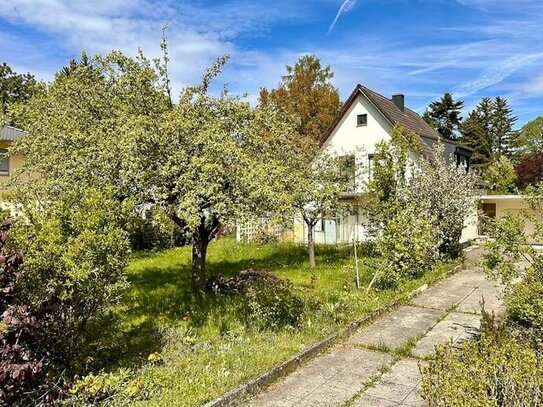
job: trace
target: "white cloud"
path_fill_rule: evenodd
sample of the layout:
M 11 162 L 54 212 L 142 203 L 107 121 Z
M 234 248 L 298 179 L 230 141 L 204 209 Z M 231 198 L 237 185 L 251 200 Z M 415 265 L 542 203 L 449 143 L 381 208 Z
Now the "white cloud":
M 483 89 L 487 88 L 504 80 L 518 70 L 530 65 L 537 61 L 543 59 L 543 52 L 538 53 L 513 55 L 502 62 L 491 66 L 480 74 L 476 79 L 468 81 L 460 85 L 455 92 L 456 97 L 464 97 L 469 96 Z
M 178 88 L 198 80 L 204 69 L 218 57 L 226 53 L 236 53 L 237 49 L 233 42 L 239 35 L 249 33 L 256 36 L 266 32 L 268 24 L 277 19 L 289 19 L 301 14 L 301 7 L 284 7 L 287 0 L 278 0 L 272 5 L 254 3 L 246 0 L 235 0 L 215 6 L 203 8 L 189 2 L 142 0 L 95 0 L 87 2 L 68 0 L 12 0 L 8 2 L 0 2 L 0 17 L 16 25 L 33 28 L 56 40 L 57 45 L 77 56 L 83 49 L 90 54 L 108 52 L 114 49 L 133 55 L 141 48 L 150 57 L 160 56 L 159 45 L 163 26 L 167 24 L 168 28 L 167 34 L 171 61 L 171 74 L 174 86 Z
M 540 31 L 543 12 L 543 1 L 456 0 L 466 7 L 466 19 L 453 19 L 449 26 L 435 26 L 402 21 L 403 31 L 386 30 L 389 16 L 383 16 L 383 29 L 370 31 L 363 24 L 328 37 L 325 32 L 331 10 L 336 12 L 330 31 L 355 4 L 357 0 L 276 0 L 272 1 L 230 0 L 213 5 L 199 0 L 99 0 L 87 1 L 65 0 L 0 0 L 0 18 L 17 27 L 11 34 L 0 33 L 0 52 L 5 60 L 20 71 L 30 71 L 44 78 L 84 49 L 90 54 L 118 49 L 133 56 L 140 47 L 150 57 L 159 56 L 161 29 L 167 22 L 171 61 L 171 75 L 176 91 L 183 85 L 197 81 L 205 68 L 217 57 L 225 53 L 232 54 L 231 61 L 217 82 L 228 82 L 233 93 L 249 92 L 249 100 L 255 102 L 260 86 L 272 87 L 277 85 L 286 64 L 293 64 L 303 53 L 314 53 L 335 71 L 334 83 L 345 97 L 359 81 L 386 95 L 396 92 L 405 92 L 408 105 L 419 110 L 446 91 L 456 90 L 458 96 L 466 97 L 466 106 L 476 102 L 483 92 L 502 95 L 520 100 L 539 95 L 543 82 L 536 69 L 541 62 L 543 49 Z M 276 40 L 275 22 L 290 23 L 299 18 L 301 28 L 310 20 L 312 28 L 321 23 L 325 31 L 318 29 L 309 36 L 281 32 Z M 24 31 L 40 34 L 29 41 Z M 265 37 L 262 48 L 258 41 Z M 424 7 L 423 2 L 416 2 L 417 6 Z
M 351 8 L 355 6 L 356 2 L 356 0 L 344 0 L 344 1 L 341 5 L 335 17 L 328 30 L 328 33 L 330 33 L 336 24 L 338 20 L 342 14 L 348 12 Z

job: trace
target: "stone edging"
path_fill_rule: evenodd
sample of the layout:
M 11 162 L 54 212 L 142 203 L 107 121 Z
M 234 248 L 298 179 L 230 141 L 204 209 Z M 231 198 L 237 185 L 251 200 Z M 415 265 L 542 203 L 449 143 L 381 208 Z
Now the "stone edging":
M 256 393 L 256 391 L 270 384 L 276 380 L 287 375 L 297 369 L 303 363 L 325 350 L 331 346 L 346 334 L 350 334 L 357 330 L 363 324 L 400 304 L 402 300 L 398 300 L 390 304 L 381 307 L 373 311 L 362 318 L 352 323 L 338 333 L 332 334 L 302 351 L 276 367 L 266 372 L 257 378 L 241 385 L 222 396 L 203 405 L 203 407 L 223 407 L 235 405 L 242 397 Z
M 257 378 L 241 385 L 230 391 L 224 395 L 205 404 L 201 407 L 225 407 L 235 405 L 241 398 L 255 393 L 260 389 L 269 385 L 276 380 L 287 375 L 295 370 L 303 363 L 311 359 L 318 354 L 330 347 L 341 338 L 345 335 L 351 334 L 364 324 L 402 303 L 401 298 L 390 304 L 380 307 L 358 320 L 352 323 L 337 333 L 331 335 L 307 348 L 276 367 L 266 372 Z M 430 286 L 427 283 L 410 292 L 407 296 L 409 300 L 424 291 Z M 445 277 L 457 272 L 464 267 L 463 263 L 446 272 Z

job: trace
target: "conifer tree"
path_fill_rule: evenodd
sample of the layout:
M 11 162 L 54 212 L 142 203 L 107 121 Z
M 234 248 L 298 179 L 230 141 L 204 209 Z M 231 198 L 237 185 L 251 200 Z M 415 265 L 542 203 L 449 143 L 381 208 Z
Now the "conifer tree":
M 517 119 L 512 113 L 512 110 L 505 98 L 498 96 L 493 101 L 492 135 L 494 140 L 494 146 L 493 151 L 498 156 L 504 155 L 505 156 L 510 157 L 512 153 L 512 146 L 511 146 L 513 131 L 513 126 Z
M 472 163 L 476 166 L 484 167 L 494 158 L 498 158 L 503 155 L 510 158 L 513 153 L 513 138 L 514 132 L 512 128 L 516 120 L 506 99 L 499 96 L 493 99 L 486 97 L 482 99 L 479 103 L 469 114 L 467 119 L 461 124 L 462 142 L 475 149 L 472 159 Z
M 448 139 L 458 139 L 459 127 L 462 120 L 461 114 L 461 110 L 464 106 L 464 102 L 460 100 L 455 101 L 451 93 L 446 92 L 439 100 L 431 102 L 423 117 L 427 122 L 431 125 L 444 137 Z
M 492 156 L 493 142 L 491 133 L 493 112 L 492 101 L 490 98 L 483 98 L 475 108 L 471 111 L 466 119 L 461 125 L 461 132 L 462 134 L 461 141 L 465 144 L 475 149 L 471 159 L 474 168 L 483 167 L 489 162 Z

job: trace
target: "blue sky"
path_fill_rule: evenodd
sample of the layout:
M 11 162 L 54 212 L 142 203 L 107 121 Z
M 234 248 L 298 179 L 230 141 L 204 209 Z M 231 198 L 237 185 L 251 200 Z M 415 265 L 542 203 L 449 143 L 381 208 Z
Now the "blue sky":
M 19 71 L 28 71 L 46 81 L 71 58 L 77 57 L 83 49 L 92 54 L 118 49 L 134 55 L 140 47 L 150 56 L 158 56 L 161 27 L 167 23 L 171 57 L 171 74 L 176 87 L 197 82 L 203 70 L 218 56 L 228 52 L 232 59 L 219 81 L 228 83 L 232 92 L 248 94 L 249 101 L 256 101 L 260 86 L 272 87 L 277 84 L 286 64 L 292 64 L 304 53 L 314 53 L 335 72 L 334 82 L 344 100 L 358 82 L 384 94 L 405 93 L 408 107 L 422 112 L 428 103 L 448 90 L 464 100 L 468 111 L 484 96 L 503 96 L 508 98 L 521 124 L 543 113 L 543 0 L 272 0 L 193 1 L 155 0 L 8 0 L 0 2 L 0 58 Z

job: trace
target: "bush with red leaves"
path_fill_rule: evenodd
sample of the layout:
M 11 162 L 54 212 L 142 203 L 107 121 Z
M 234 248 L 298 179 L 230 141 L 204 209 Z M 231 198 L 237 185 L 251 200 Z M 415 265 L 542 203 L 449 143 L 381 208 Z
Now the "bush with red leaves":
M 29 388 L 30 384 L 42 370 L 43 362 L 34 356 L 31 349 L 31 345 L 37 320 L 29 306 L 16 304 L 17 283 L 21 280 L 24 274 L 20 269 L 23 262 L 23 256 L 19 253 L 10 253 L 6 246 L 7 236 L 7 231 L 10 227 L 10 223 L 2 223 L 0 227 L 0 349 L 0 405 L 13 405 Z
M 520 188 L 524 188 L 529 185 L 534 185 L 543 180 L 543 151 L 542 153 L 531 155 L 524 158 L 521 162 L 516 168 L 517 176 L 517 183 Z

